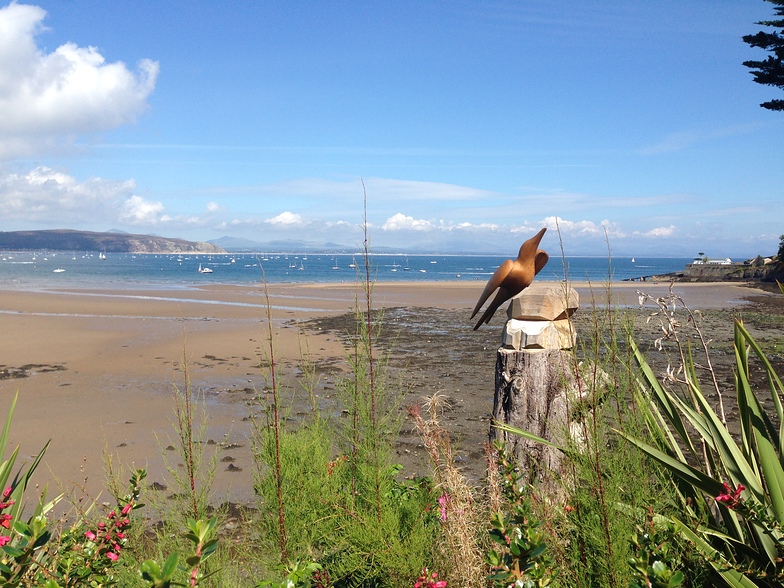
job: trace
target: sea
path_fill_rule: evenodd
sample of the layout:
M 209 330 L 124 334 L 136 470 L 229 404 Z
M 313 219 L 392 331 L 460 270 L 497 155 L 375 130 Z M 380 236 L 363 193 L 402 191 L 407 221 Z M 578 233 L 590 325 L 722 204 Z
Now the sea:
M 3 288 L 28 290 L 70 288 L 96 288 L 100 289 L 133 288 L 169 289 L 195 287 L 208 284 L 253 285 L 266 283 L 328 283 L 353 282 L 365 276 L 365 261 L 361 255 L 323 253 L 291 254 L 276 253 L 236 254 L 146 254 L 48 251 L 2 251 L 0 255 L 0 282 Z M 372 254 L 368 257 L 371 279 L 376 282 L 486 281 L 507 257 L 478 255 Z M 537 281 L 587 281 L 601 283 L 631 280 L 683 270 L 692 258 L 650 257 L 629 258 L 576 257 L 552 258 L 537 277 Z

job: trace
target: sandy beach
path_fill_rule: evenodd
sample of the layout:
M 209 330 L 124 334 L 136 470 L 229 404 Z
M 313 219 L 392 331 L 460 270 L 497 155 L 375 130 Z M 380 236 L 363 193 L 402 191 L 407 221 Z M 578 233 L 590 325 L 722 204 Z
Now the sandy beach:
M 253 504 L 250 414 L 260 412 L 254 397 L 266 388 L 266 371 L 260 368 L 268 335 L 266 299 L 258 288 L 225 285 L 164 290 L 120 290 L 0 291 L 0 407 L 4 416 L 16 392 L 19 396 L 9 446 L 21 445 L 20 457 L 27 461 L 51 438 L 51 444 L 34 482 L 72 493 L 72 487 L 84 487 L 91 498 L 103 489 L 103 451 L 108 450 L 120 464 L 149 469 L 148 483 L 168 484 L 162 456 L 173 442 L 174 386 L 184 389 L 183 364 L 187 365 L 192 389 L 203 393 L 208 443 L 220 453 L 213 500 Z M 373 291 L 374 306 L 389 309 L 387 319 L 393 332 L 405 333 L 389 364 L 395 367 L 408 366 L 406 384 L 408 396 L 415 401 L 445 387 L 455 406 L 449 417 L 466 461 L 481 460 L 480 439 L 486 435 L 493 394 L 492 372 L 505 314 L 500 310 L 488 326 L 474 333 L 469 315 L 484 285 L 475 281 L 419 284 L 376 284 Z M 289 383 L 303 350 L 319 371 L 318 397 L 329 403 L 336 381 L 346 366 L 339 328 L 319 321 L 348 314 L 363 295 L 354 284 L 269 285 L 269 310 L 273 320 L 276 356 L 282 367 L 288 395 L 297 389 Z M 675 290 L 691 307 L 703 310 L 747 308 L 749 295 L 780 305 L 780 297 L 738 284 L 675 284 Z M 616 305 L 636 306 L 638 288 L 653 296 L 667 293 L 668 284 L 613 283 L 611 298 Z M 404 434 L 397 452 L 410 470 L 426 473 L 418 461 L 415 436 Z M 575 283 L 583 307 L 608 300 L 604 288 Z M 470 360 L 455 360 L 450 347 Z M 442 335 L 433 325 L 450 323 Z

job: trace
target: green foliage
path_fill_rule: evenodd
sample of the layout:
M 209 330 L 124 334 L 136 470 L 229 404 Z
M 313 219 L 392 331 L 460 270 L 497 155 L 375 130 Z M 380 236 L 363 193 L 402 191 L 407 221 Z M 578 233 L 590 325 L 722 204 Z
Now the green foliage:
M 631 343 L 644 377 L 639 383 L 638 399 L 657 441 L 654 445 L 624 434 L 631 442 L 660 463 L 673 475 L 681 499 L 680 512 L 673 520 L 677 530 L 695 545 L 727 586 L 780 586 L 784 579 L 784 536 L 781 531 L 784 520 L 784 470 L 782 466 L 784 434 L 783 384 L 768 359 L 741 322 L 736 320 L 734 345 L 736 362 L 735 378 L 740 429 L 738 443 L 702 393 L 691 356 L 686 366 L 686 395 L 680 396 L 666 388 L 657 379 L 633 341 Z M 765 408 L 749 382 L 752 354 L 767 379 L 770 409 Z
M 547 544 L 541 521 L 536 518 L 532 510 L 528 492 L 516 467 L 509 459 L 502 445 L 496 445 L 497 463 L 502 482 L 502 488 L 508 512 L 497 512 L 492 515 L 489 536 L 497 544 L 501 546 L 500 550 L 492 549 L 487 552 L 487 561 L 491 567 L 490 582 L 495 587 L 518 586 L 522 588 L 542 588 L 550 585 L 555 575 L 553 558 L 548 552 Z
M 174 576 L 177 571 L 178 557 L 178 553 L 172 553 L 165 561 L 162 566 L 152 559 L 146 560 L 140 565 L 140 572 L 144 580 L 150 583 L 153 588 L 167 588 L 172 585 Z
M 320 564 L 313 562 L 297 562 L 284 568 L 284 579 L 278 582 L 266 580 L 257 584 L 255 588 L 307 588 L 325 586 L 317 580 L 322 577 L 321 573 L 323 569 Z
M 769 32 L 761 31 L 753 35 L 745 35 L 742 40 L 753 47 L 764 49 L 771 54 L 764 60 L 754 60 L 746 61 L 742 64 L 750 68 L 755 82 L 760 84 L 773 86 L 784 89 L 784 30 Z M 784 0 L 765 0 L 775 5 L 774 10 L 779 19 L 758 22 L 757 24 L 784 29 Z M 761 104 L 762 107 L 772 110 L 784 110 L 784 100 L 774 99 Z
M 149 559 L 144 561 L 140 566 L 141 577 L 154 588 L 168 588 L 172 586 L 197 586 L 216 571 L 204 574 L 202 567 L 204 562 L 216 552 L 218 545 L 218 540 L 215 536 L 215 529 L 218 519 L 214 517 L 207 521 L 192 519 L 188 521 L 188 532 L 183 536 L 193 545 L 192 553 L 185 558 L 184 565 L 178 565 L 179 559 L 179 553 L 172 553 L 160 566 L 155 560 Z M 175 581 L 178 574 L 186 579 L 186 583 Z
M 682 571 L 672 569 L 673 565 L 680 566 L 680 554 L 673 548 L 677 543 L 672 523 L 655 525 L 652 519 L 643 529 L 642 525 L 632 538 L 632 550 L 633 554 L 628 560 L 633 573 L 633 578 L 629 584 L 629 588 L 674 588 L 684 584 L 685 577 Z
M 343 467 L 342 457 L 333 459 L 333 429 L 325 419 L 315 416 L 294 429 L 281 424 L 276 456 L 275 432 L 269 419 L 264 425 L 257 422 L 253 441 L 254 457 L 258 466 L 254 485 L 256 493 L 261 499 L 260 540 L 266 553 L 274 554 L 281 541 L 278 511 L 275 465 L 279 457 L 281 466 L 280 480 L 282 493 L 285 498 L 283 505 L 286 524 L 286 548 L 290 558 L 297 560 L 314 557 L 321 547 L 337 529 L 337 518 L 332 506 L 341 489 L 339 479 L 334 470 Z M 281 563 L 273 559 L 270 564 Z
M 424 567 L 433 547 L 437 526 L 428 512 L 435 498 L 429 484 L 399 483 L 395 479 L 400 470 L 391 461 L 392 446 L 399 427 L 398 392 L 387 385 L 385 363 L 375 348 L 381 324 L 381 315 L 370 308 L 371 285 L 364 282 L 368 309 L 356 312 L 356 326 L 347 355 L 350 371 L 337 385 L 345 414 L 337 425 L 320 414 L 316 406 L 308 417 L 296 423 L 281 417 L 285 410 L 281 404 L 271 331 L 266 362 L 271 388 L 263 407 L 265 418 L 256 421 L 253 447 L 257 468 L 255 488 L 260 498 L 262 551 L 273 554 L 277 543 L 280 559 L 266 562 L 268 569 L 284 564 L 283 584 L 301 581 L 289 576 L 299 569 L 290 562 L 317 562 L 335 587 L 372 586 L 399 586 L 411 582 Z
M 383 493 L 381 504 L 381 522 L 377 519 L 375 505 L 360 497 L 351 497 L 345 490 L 335 505 L 342 514 L 338 531 L 320 559 L 336 587 L 372 586 L 392 588 L 410 583 L 430 558 L 439 531 L 435 522 L 428 512 L 435 501 L 427 484 L 402 485 L 394 481 L 394 476 L 398 469 L 394 468 L 380 474 L 380 483 Z M 343 479 L 347 484 L 351 481 L 346 467 Z
M 341 399 L 348 413 L 338 434 L 338 454 L 344 456 L 332 473 L 339 482 L 339 490 L 331 507 L 339 514 L 337 530 L 329 546 L 325 544 L 321 561 L 336 586 L 399 586 L 413 580 L 425 566 L 433 549 L 433 540 L 438 531 L 432 517 L 426 514 L 435 500 L 429 484 L 400 484 L 394 479 L 401 469 L 391 462 L 392 445 L 399 429 L 399 395 L 393 387 L 388 385 L 384 360 L 378 357 L 374 345 L 378 339 L 382 316 L 369 308 L 364 312 L 357 312 L 356 328 L 349 353 L 350 374 L 339 383 Z

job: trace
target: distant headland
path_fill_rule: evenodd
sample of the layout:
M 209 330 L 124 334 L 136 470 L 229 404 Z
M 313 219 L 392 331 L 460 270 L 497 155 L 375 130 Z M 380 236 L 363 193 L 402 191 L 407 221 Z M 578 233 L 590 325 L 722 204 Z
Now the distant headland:
M 181 239 L 147 235 L 142 235 L 119 232 L 96 232 L 62 229 L 58 230 L 45 230 L 0 232 L 0 249 L 11 250 L 93 251 L 121 253 L 226 253 L 222 248 L 207 242 L 194 242 Z
M 687 282 L 729 282 L 736 281 L 767 282 L 784 281 L 784 261 L 780 260 L 778 256 L 764 257 L 758 257 L 740 262 L 732 262 L 729 258 L 725 259 L 695 258 L 693 262 L 686 265 L 683 271 L 657 275 L 641 276 L 634 281 L 664 281 Z

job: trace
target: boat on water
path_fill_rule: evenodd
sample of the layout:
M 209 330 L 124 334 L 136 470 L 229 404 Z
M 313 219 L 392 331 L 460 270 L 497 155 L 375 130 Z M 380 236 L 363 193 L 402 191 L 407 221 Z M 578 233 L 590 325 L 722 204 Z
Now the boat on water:
M 99 259 L 104 260 L 106 259 L 106 256 L 104 252 L 100 252 L 99 255 Z
M 65 272 L 65 269 L 59 268 L 53 270 L 53 273 L 61 273 Z
M 213 273 L 213 270 L 210 268 L 205 266 L 203 268 L 201 263 L 199 264 L 198 273 Z

